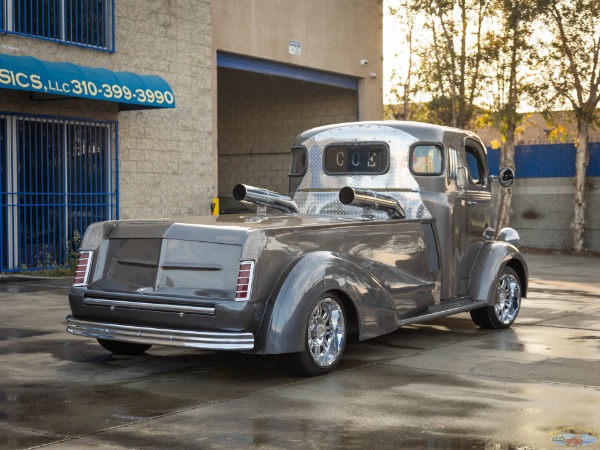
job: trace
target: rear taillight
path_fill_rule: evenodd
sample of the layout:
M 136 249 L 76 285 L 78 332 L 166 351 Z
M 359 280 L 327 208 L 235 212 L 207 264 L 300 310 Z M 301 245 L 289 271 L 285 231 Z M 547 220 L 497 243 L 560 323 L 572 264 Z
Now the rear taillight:
M 246 301 L 250 300 L 252 284 L 254 268 L 254 261 L 242 261 L 240 264 L 237 281 L 235 301 Z
M 77 266 L 73 286 L 83 286 L 87 285 L 89 272 L 91 264 L 93 251 L 80 251 Z

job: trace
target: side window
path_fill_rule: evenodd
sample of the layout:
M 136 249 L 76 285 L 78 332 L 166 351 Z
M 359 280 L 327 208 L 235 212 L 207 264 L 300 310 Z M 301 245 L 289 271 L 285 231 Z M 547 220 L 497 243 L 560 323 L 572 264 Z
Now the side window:
M 291 196 L 298 188 L 307 170 L 308 163 L 308 159 L 307 150 L 303 147 L 294 147 L 292 149 L 291 156 L 290 171 L 288 175 L 289 177 L 289 192 Z
M 485 153 L 477 147 L 468 143 L 465 148 L 466 151 L 467 167 L 470 179 L 473 184 L 483 186 L 487 185 L 487 180 L 488 176 L 484 159 L 485 157 Z
M 467 164 L 470 176 L 474 183 L 478 185 L 480 178 L 479 167 L 476 155 L 472 154 L 467 148 L 466 158 L 467 156 Z
M 291 154 L 291 159 L 289 176 L 294 177 L 302 176 L 306 173 L 307 167 L 307 150 L 303 147 L 293 147 Z
M 443 156 L 442 149 L 436 145 L 416 145 L 411 149 L 410 162 L 410 168 L 413 173 L 417 175 L 438 175 L 442 173 L 443 169 Z

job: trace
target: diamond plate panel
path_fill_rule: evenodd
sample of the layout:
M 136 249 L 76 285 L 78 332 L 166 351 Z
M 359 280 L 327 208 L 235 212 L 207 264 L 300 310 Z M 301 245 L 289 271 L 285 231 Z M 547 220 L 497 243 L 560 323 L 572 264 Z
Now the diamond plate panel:
M 421 199 L 418 183 L 409 170 L 409 147 L 418 140 L 406 132 L 387 126 L 371 124 L 348 124 L 324 131 L 313 136 L 303 143 L 307 150 L 308 158 L 307 172 L 294 196 L 294 200 L 303 214 L 359 215 L 363 212 L 362 208 L 344 205 L 338 199 L 339 190 L 346 186 L 377 191 L 377 192 L 397 199 L 405 210 L 407 219 L 422 219 L 432 217 Z M 390 166 L 387 173 L 378 175 L 330 175 L 324 172 L 323 155 L 325 147 L 331 144 L 369 143 L 382 142 L 389 146 L 390 154 Z M 372 215 L 376 218 L 387 219 L 387 213 L 383 211 L 373 211 Z

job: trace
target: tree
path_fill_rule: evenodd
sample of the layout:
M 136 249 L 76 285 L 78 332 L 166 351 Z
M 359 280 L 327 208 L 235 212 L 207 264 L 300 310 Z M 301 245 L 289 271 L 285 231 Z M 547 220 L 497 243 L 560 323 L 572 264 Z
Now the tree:
M 482 80 L 481 66 L 483 55 L 483 23 L 490 13 L 491 0 L 412 0 L 410 9 L 426 16 L 425 24 L 430 33 L 430 44 L 422 49 L 420 74 L 422 78 L 424 90 L 432 97 L 428 108 L 436 114 L 432 121 L 460 128 L 468 128 L 475 113 L 474 102 L 480 93 Z
M 400 66 L 399 70 L 392 68 L 391 80 L 392 84 L 390 94 L 394 95 L 400 106 L 395 108 L 389 105 L 386 111 L 386 115 L 402 120 L 413 120 L 413 113 L 417 107 L 414 100 L 414 95 L 417 90 L 417 78 L 415 73 L 416 61 L 416 46 L 418 45 L 415 33 L 417 27 L 418 15 L 416 11 L 410 8 L 411 0 L 400 0 L 388 7 L 388 12 L 397 22 L 401 26 L 402 40 L 406 47 L 405 63 Z
M 572 107 L 577 122 L 575 191 L 574 196 L 574 213 L 571 225 L 571 240 L 572 250 L 580 254 L 584 249 L 584 235 L 586 223 L 587 196 L 586 171 L 589 163 L 588 138 L 590 129 L 597 117 L 596 109 L 600 100 L 600 2 L 596 0 L 536 0 L 544 10 L 549 23 L 549 29 L 552 33 L 551 52 L 545 55 L 545 64 L 549 71 L 544 77 L 555 95 L 555 99 L 565 101 Z
M 523 97 L 532 88 L 527 79 L 530 63 L 532 24 L 537 10 L 532 0 L 496 0 L 493 9 L 492 25 L 485 38 L 483 61 L 488 82 L 488 92 L 482 98 L 489 98 L 490 110 L 488 117 L 490 124 L 500 131 L 501 140 L 500 167 L 515 167 L 515 133 L 524 116 L 519 110 Z M 509 226 L 512 198 L 512 188 L 500 189 L 496 214 L 498 229 Z

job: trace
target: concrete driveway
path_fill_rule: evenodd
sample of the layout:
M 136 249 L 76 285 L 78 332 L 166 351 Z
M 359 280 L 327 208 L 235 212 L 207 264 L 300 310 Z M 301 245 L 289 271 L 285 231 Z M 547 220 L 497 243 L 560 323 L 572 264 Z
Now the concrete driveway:
M 512 329 L 484 332 L 473 325 L 467 314 L 410 327 L 370 341 L 350 343 L 338 371 L 320 378 L 299 378 L 289 374 L 277 358 L 155 347 L 142 357 L 113 357 L 91 339 L 71 336 L 64 331 L 68 306 L 66 281 L 0 282 L 0 449 L 15 449 L 42 446 L 52 449 L 249 448 L 293 448 L 528 449 L 560 448 L 578 433 L 583 443 L 598 440 L 584 448 L 600 448 L 600 258 L 526 255 L 530 266 L 530 295 Z

